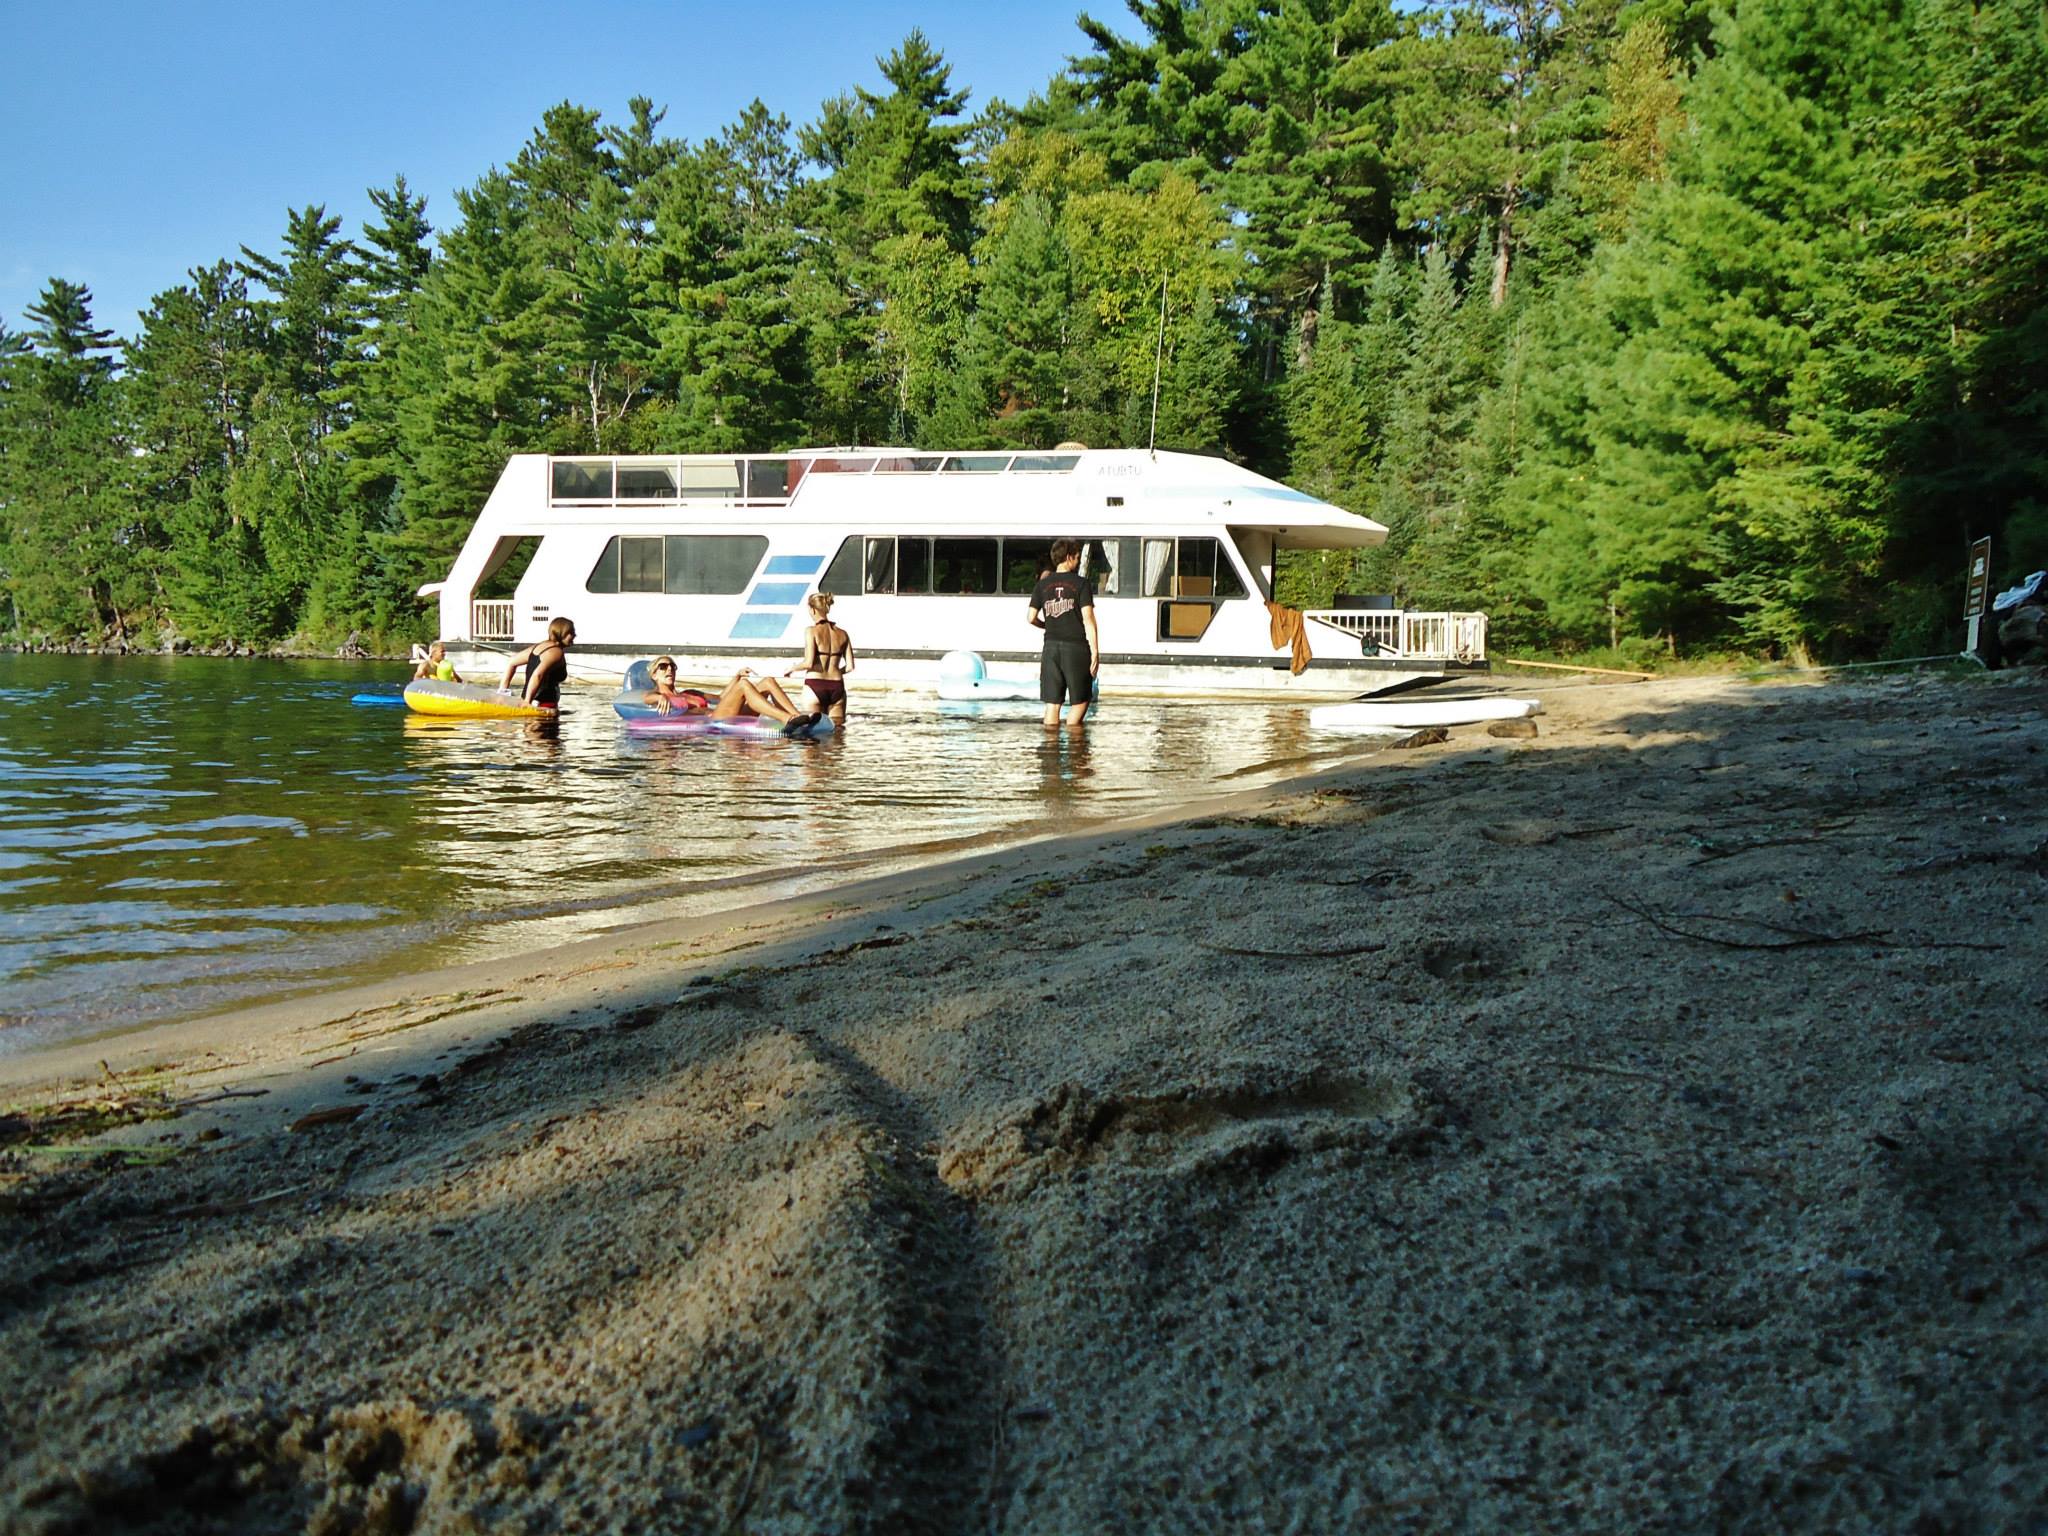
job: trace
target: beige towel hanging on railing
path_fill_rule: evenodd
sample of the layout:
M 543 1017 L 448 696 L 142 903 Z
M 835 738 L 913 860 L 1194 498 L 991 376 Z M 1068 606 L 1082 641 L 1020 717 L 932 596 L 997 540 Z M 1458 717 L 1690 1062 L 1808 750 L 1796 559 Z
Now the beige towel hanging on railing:
M 1269 600 L 1266 604 L 1269 613 L 1271 645 L 1276 649 L 1287 648 L 1291 650 L 1291 673 L 1298 676 L 1309 664 L 1311 653 L 1304 616 L 1301 611 Z

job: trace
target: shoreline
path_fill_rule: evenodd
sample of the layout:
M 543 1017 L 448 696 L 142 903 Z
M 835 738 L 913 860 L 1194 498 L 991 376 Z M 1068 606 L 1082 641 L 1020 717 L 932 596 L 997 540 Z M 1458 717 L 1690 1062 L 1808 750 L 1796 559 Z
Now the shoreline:
M 1751 686 L 1728 680 L 1547 690 L 1535 740 L 1468 734 L 1146 818 L 539 954 L 514 977 L 439 971 L 404 997 L 334 994 L 278 1025 L 271 1055 L 190 1037 L 176 1070 L 99 1086 L 160 1096 L 178 1109 L 48 1153 L 0 1148 L 0 1349 L 38 1389 L 1 1405 L 0 1525 L 39 1533 L 206 1520 L 241 1527 L 927 1529 L 2020 1529 L 2048 1500 L 2038 1406 L 2048 1386 L 2048 1096 L 2037 959 L 2048 910 L 2048 678 L 2001 674 Z
M 675 965 L 721 953 L 720 942 L 732 930 L 773 936 L 740 941 L 742 947 L 794 944 L 806 923 L 850 921 L 862 912 L 899 907 L 916 897 L 920 906 L 962 886 L 1007 875 L 1038 846 L 1085 857 L 1101 844 L 1196 818 L 1252 813 L 1327 776 L 1355 771 L 1371 756 L 1354 747 L 1342 753 L 1345 762 L 1267 785 L 1209 795 L 1190 803 L 1124 816 L 1098 817 L 1071 831 L 1029 831 L 984 853 L 960 852 L 985 838 L 963 836 L 873 850 L 854 857 L 857 865 L 913 860 L 909 867 L 863 876 L 825 896 L 778 896 L 702 913 L 630 923 L 602 935 L 550 944 L 519 958 L 489 957 L 388 977 L 317 987 L 256 1004 L 229 1004 L 193 1016 L 120 1027 L 0 1056 L 0 1094 L 27 1093 L 31 1098 L 90 1083 L 111 1072 L 188 1070 L 171 1057 L 208 1057 L 205 1075 L 248 1068 L 273 1071 L 289 1053 L 282 1044 L 366 1013 L 400 1011 L 415 993 L 431 998 L 523 987 L 518 1003 L 552 1007 L 559 995 L 549 983 L 592 966 L 627 969 L 626 952 L 644 949 Z M 708 879 L 705 886 L 781 884 L 800 878 L 803 865 Z M 466 1026 L 516 1028 L 509 998 Z M 318 1044 L 295 1054 L 322 1054 Z

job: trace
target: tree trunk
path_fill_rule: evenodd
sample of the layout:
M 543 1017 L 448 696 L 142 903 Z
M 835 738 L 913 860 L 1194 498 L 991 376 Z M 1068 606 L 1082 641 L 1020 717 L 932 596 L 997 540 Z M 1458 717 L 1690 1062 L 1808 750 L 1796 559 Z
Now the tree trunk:
M 1500 218 L 1497 228 L 1490 294 L 1491 307 L 1497 309 L 1504 304 L 1507 291 L 1512 243 L 1511 226 L 1517 203 L 1517 189 L 1511 185 L 1506 189 Z

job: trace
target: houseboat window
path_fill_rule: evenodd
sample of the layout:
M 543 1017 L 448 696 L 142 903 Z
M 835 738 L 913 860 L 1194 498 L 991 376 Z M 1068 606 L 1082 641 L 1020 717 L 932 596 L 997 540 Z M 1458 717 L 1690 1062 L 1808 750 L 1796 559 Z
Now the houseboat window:
M 1041 454 L 1037 455 L 1019 455 L 1011 466 L 1017 472 L 1069 472 L 1078 464 L 1078 454 Z
M 619 546 L 619 590 L 623 592 L 659 592 L 663 590 L 663 539 L 659 537 L 621 537 L 616 541 Z
M 745 591 L 767 548 L 768 540 L 762 536 L 673 535 L 664 537 L 615 536 L 608 541 L 586 582 L 586 590 L 593 593 L 644 592 L 702 595 L 732 595 Z
M 539 536 L 516 536 L 502 537 L 497 541 L 480 574 L 472 595 L 477 600 L 501 600 L 514 597 L 519 583 L 537 552 L 541 541 Z
M 586 580 L 586 590 L 592 593 L 612 594 L 619 591 L 619 539 L 615 537 L 608 540 L 598 560 Z
M 804 462 L 785 459 L 763 459 L 746 461 L 746 495 L 748 499 L 784 499 L 793 494 L 804 473 Z
M 1050 568 L 1050 538 L 1006 538 L 1002 541 L 1003 557 L 1003 592 L 1028 595 L 1034 592 L 1040 573 Z
M 618 466 L 616 496 L 618 500 L 671 500 L 677 498 L 678 486 L 675 467 L 671 465 L 622 465 Z
M 942 471 L 948 473 L 1000 473 L 1009 467 L 1012 456 L 1005 454 L 968 454 L 947 456 Z
M 768 538 L 757 535 L 673 535 L 663 538 L 665 566 L 662 590 L 670 594 L 705 595 L 732 595 L 745 591 L 768 548 Z
M 885 456 L 876 461 L 875 472 L 884 474 L 899 473 L 930 473 L 938 471 L 944 457 L 940 455 Z
M 1235 569 L 1215 538 L 1200 537 L 1169 540 L 1143 540 L 1143 592 L 1149 597 L 1215 598 L 1224 599 L 1245 597 L 1246 591 Z
M 934 542 L 933 573 L 933 590 L 940 593 L 956 594 L 991 594 L 997 591 L 998 541 L 993 538 L 936 538 Z
M 1248 595 L 1237 569 L 1219 540 L 1206 538 L 1197 540 L 1181 540 L 1183 562 L 1187 560 L 1189 546 L 1200 546 L 1196 553 L 1197 562 L 1206 571 L 1213 572 L 1215 597 L 1227 599 L 1242 599 Z
M 821 578 L 821 589 L 837 595 L 849 595 L 865 590 L 863 582 L 863 539 L 857 535 L 846 537 Z
M 896 580 L 896 542 L 894 538 L 870 538 L 865 541 L 866 559 L 863 590 L 868 593 L 894 593 Z
M 1090 539 L 1085 541 L 1079 572 L 1090 579 L 1098 596 L 1114 596 L 1119 594 L 1119 579 L 1121 546 L 1134 541 Z
M 897 542 L 897 592 L 902 593 L 928 593 L 932 590 L 931 539 L 923 537 L 898 536 Z
M 608 459 L 591 460 L 555 460 L 552 465 L 552 499 L 559 501 L 611 500 L 613 496 L 613 462 Z
M 684 461 L 680 466 L 679 484 L 682 494 L 694 498 L 732 499 L 740 495 L 740 466 L 736 460 L 721 459 L 705 462 Z
M 815 474 L 835 473 L 848 474 L 866 474 L 873 468 L 876 460 L 866 457 L 818 457 L 809 461 L 809 472 Z

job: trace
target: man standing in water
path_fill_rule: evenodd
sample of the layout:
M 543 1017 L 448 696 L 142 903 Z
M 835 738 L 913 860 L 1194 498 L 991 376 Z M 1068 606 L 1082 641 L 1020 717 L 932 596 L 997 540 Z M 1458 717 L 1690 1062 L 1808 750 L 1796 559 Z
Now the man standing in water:
M 1030 603 L 1030 622 L 1045 629 L 1041 666 L 1041 699 L 1044 705 L 1044 726 L 1054 728 L 1060 724 L 1062 703 L 1067 705 L 1066 724 L 1078 728 L 1085 722 L 1099 666 L 1099 641 L 1092 583 L 1078 573 L 1082 545 L 1073 539 L 1057 539 L 1050 548 L 1054 570 L 1039 579 Z

